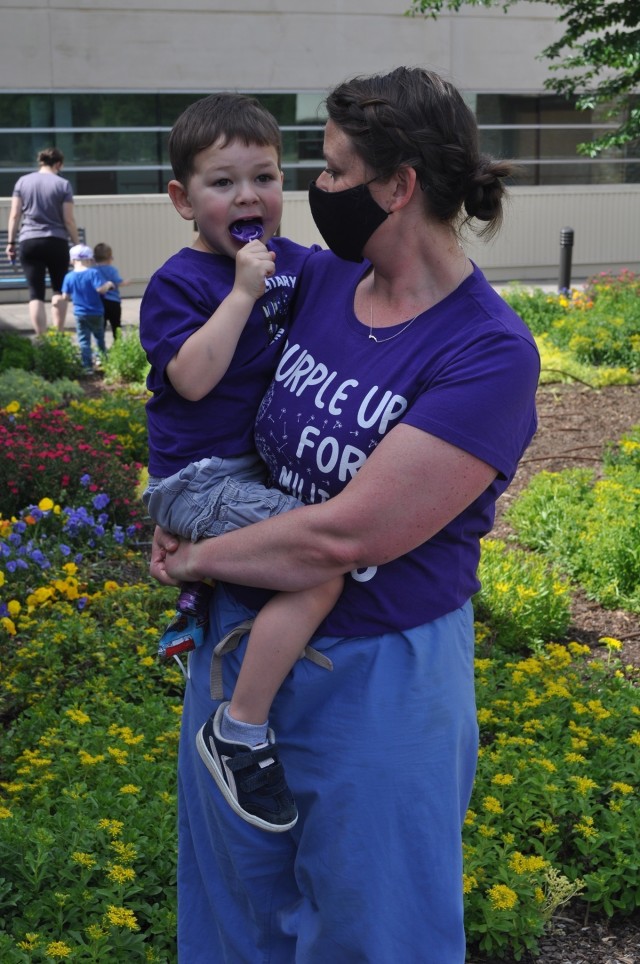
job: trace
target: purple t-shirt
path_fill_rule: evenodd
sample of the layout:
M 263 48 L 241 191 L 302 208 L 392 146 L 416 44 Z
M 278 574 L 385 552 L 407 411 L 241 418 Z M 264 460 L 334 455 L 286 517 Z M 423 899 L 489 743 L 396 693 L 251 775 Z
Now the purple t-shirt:
M 240 337 L 229 369 L 212 391 L 200 401 L 189 401 L 176 392 L 166 376 L 166 367 L 185 341 L 206 322 L 234 286 L 235 260 L 186 247 L 170 258 L 152 277 L 142 299 L 140 315 L 140 339 L 152 367 L 146 384 L 153 395 L 146 405 L 149 439 L 149 474 L 166 478 L 192 462 L 212 456 L 223 457 L 242 455 L 255 451 L 253 431 L 256 412 L 275 370 L 289 324 L 289 305 L 299 272 L 312 251 L 285 238 L 276 237 L 267 246 L 276 253 L 275 274 L 266 280 L 267 292 L 256 303 Z
M 334 636 L 371 635 L 419 626 L 461 607 L 478 589 L 479 540 L 493 525 L 495 501 L 507 486 L 536 428 L 535 398 L 540 362 L 533 338 L 523 322 L 493 290 L 477 267 L 456 291 L 422 315 L 403 333 L 406 322 L 377 332 L 387 342 L 376 344 L 352 311 L 356 285 L 369 265 L 354 265 L 323 251 L 308 262 L 301 280 L 295 307 L 295 320 L 273 382 L 262 403 L 256 423 L 256 444 L 269 469 L 271 482 L 305 502 L 316 503 L 336 494 L 347 484 L 387 431 L 403 421 L 465 450 L 496 468 L 499 474 L 489 489 L 431 540 L 395 561 L 347 576 L 344 593 L 319 631 Z
M 32 238 L 53 237 L 67 239 L 68 235 L 63 216 L 63 204 L 68 201 L 73 201 L 72 189 L 69 181 L 58 175 L 33 172 L 18 179 L 13 190 L 13 196 L 20 197 L 22 205 L 22 217 L 19 238 L 21 242 Z

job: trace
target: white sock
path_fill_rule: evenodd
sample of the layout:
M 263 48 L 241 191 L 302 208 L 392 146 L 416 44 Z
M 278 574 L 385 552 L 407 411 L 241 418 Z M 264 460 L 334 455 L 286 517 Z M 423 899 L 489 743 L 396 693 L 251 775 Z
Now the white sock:
M 252 724 L 237 720 L 229 714 L 229 707 L 227 706 L 224 711 L 222 720 L 220 726 L 220 733 L 223 739 L 228 742 L 239 743 L 254 747 L 267 742 L 268 720 L 263 724 Z

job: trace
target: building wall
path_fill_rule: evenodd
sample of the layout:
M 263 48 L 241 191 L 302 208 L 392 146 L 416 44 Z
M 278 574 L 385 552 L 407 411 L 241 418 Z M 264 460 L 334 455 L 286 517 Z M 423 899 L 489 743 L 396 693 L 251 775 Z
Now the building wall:
M 437 19 L 404 16 L 410 0 L 327 0 L 313 5 L 309 0 L 237 0 L 222 3 L 211 0 L 112 0 L 0 0 L 0 90 L 198 90 L 221 89 L 258 90 L 324 90 L 349 75 L 385 70 L 401 64 L 423 64 L 446 74 L 461 88 L 478 91 L 540 91 L 547 69 L 535 56 L 560 33 L 552 8 L 537 4 L 519 3 L 504 14 L 500 8 L 490 10 L 470 8 Z
M 523 187 L 512 189 L 502 229 L 494 241 L 486 244 L 468 235 L 464 249 L 493 282 L 513 281 L 554 283 L 558 282 L 560 255 L 559 238 L 561 228 L 572 227 L 575 233 L 572 278 L 577 281 L 603 270 L 640 269 L 637 226 L 640 222 L 640 185 L 614 185 L 608 186 L 543 188 Z M 193 240 L 192 225 L 177 215 L 168 197 L 160 195 L 79 197 L 75 202 L 77 224 L 85 228 L 88 244 L 107 241 L 114 248 L 114 260 L 124 277 L 132 279 L 134 283 L 123 290 L 123 296 L 141 296 L 150 276 L 170 255 Z M 281 233 L 305 244 L 323 243 L 311 218 L 306 192 L 286 192 Z M 25 290 L 0 290 L 0 303 L 27 301 Z M 0 224 L 6 224 L 10 203 L 10 198 L 0 198 Z

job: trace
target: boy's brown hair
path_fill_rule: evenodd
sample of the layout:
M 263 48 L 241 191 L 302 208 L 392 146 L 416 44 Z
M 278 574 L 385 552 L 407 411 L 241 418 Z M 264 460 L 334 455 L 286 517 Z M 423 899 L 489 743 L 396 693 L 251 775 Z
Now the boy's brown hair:
M 112 249 L 108 244 L 102 242 L 95 245 L 94 250 L 94 260 L 97 262 L 104 262 L 110 260 L 113 254 Z
M 169 156 L 175 179 L 185 187 L 194 170 L 195 155 L 220 140 L 222 147 L 235 140 L 247 145 L 269 146 L 275 148 L 279 165 L 281 160 L 282 144 L 280 129 L 273 115 L 255 98 L 240 94 L 225 92 L 211 95 L 192 104 L 181 114 L 173 127 L 169 137 Z

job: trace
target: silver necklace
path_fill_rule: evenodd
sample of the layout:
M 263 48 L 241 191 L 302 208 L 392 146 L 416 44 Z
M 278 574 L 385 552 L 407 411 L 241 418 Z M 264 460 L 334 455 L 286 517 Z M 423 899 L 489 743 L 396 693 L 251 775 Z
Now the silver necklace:
M 399 331 L 384 339 L 378 339 L 373 333 L 373 298 L 371 298 L 370 305 L 370 328 L 368 338 L 378 344 L 382 344 L 391 340 L 399 336 L 406 331 L 427 308 L 422 309 L 405 325 Z M 453 290 L 459 286 L 467 269 L 467 259 L 465 256 L 464 261 L 463 270 L 460 279 Z
M 409 328 L 422 312 L 422 310 L 417 313 L 401 330 L 384 339 L 378 339 L 373 333 L 373 303 L 371 300 L 370 307 L 370 329 L 368 338 L 379 344 L 387 342 L 397 337 Z

